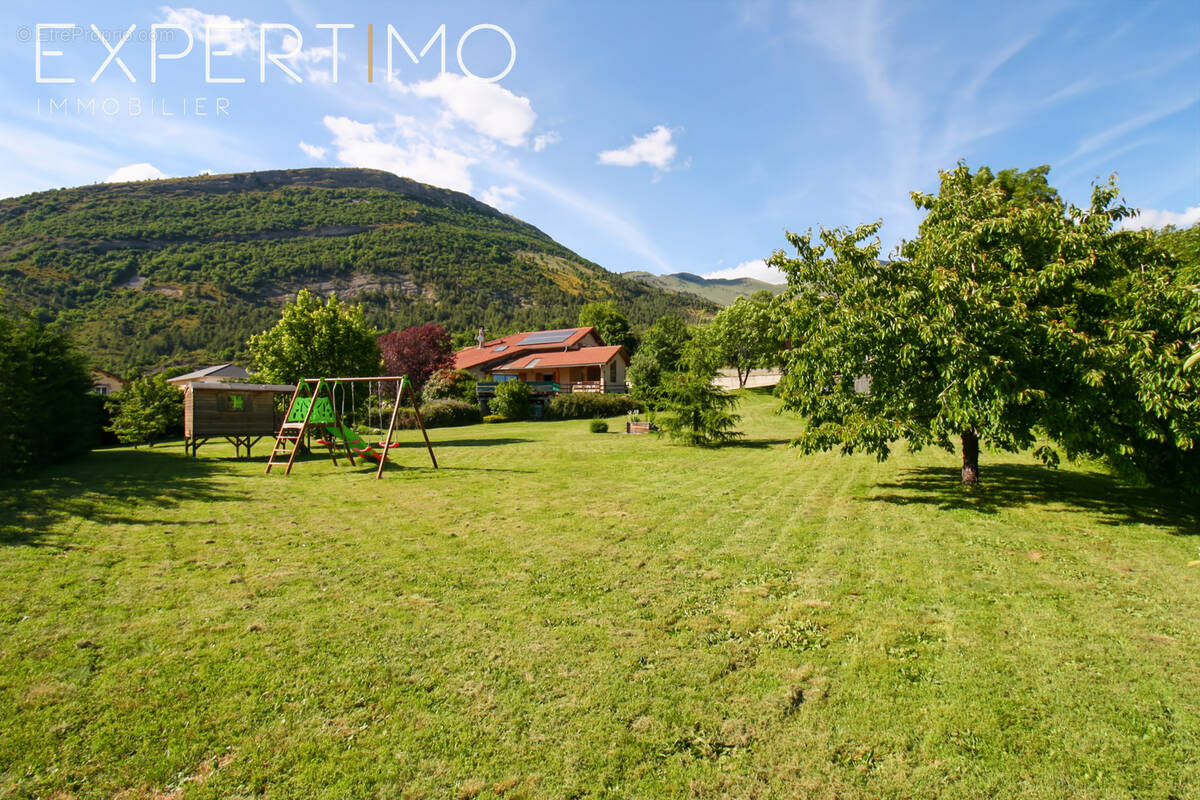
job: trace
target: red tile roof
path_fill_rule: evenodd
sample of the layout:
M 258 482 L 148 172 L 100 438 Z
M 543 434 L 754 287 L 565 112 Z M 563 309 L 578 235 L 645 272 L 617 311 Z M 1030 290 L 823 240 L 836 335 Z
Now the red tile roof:
M 485 342 L 482 347 L 469 347 L 455 353 L 455 369 L 467 369 L 480 366 L 492 362 L 499 362 L 532 352 L 560 351 L 578 347 L 578 343 L 591 332 L 598 341 L 602 341 L 592 326 L 552 331 L 543 331 L 523 332 Z M 551 334 L 560 333 L 567 334 L 565 338 L 557 342 L 536 344 L 521 344 L 526 338 L 539 334 Z
M 534 368 L 538 369 L 545 368 L 602 365 L 609 362 L 619 353 L 624 353 L 623 346 L 603 346 L 601 347 L 587 347 L 564 352 L 533 353 L 524 355 L 501 367 L 496 367 L 493 371 L 504 372 Z

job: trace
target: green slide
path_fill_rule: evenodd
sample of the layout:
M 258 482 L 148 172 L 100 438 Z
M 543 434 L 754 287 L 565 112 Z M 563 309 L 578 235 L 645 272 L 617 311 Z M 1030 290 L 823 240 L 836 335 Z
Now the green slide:
M 342 438 L 350 450 L 357 456 L 379 459 L 381 455 L 376 449 L 364 441 L 362 437 L 349 427 L 332 424 L 327 424 L 326 428 L 333 434 Z

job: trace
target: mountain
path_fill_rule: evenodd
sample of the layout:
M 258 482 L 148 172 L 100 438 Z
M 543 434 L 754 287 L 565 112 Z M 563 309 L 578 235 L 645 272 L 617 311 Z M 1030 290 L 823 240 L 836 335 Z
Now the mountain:
M 383 331 L 434 321 L 465 337 L 483 326 L 490 337 L 515 330 L 573 326 L 584 302 L 615 299 L 635 324 L 649 324 L 663 314 L 706 315 L 716 308 L 706 301 L 671 293 L 610 272 L 565 248 L 539 229 L 461 193 L 425 185 L 381 171 L 361 169 L 299 169 L 87 186 L 0 200 L 0 291 L 6 311 L 33 314 L 62 326 L 75 337 L 96 366 L 124 374 L 168 366 L 244 361 L 247 337 L 274 324 L 282 308 L 301 287 L 363 303 L 368 322 Z
M 693 295 L 723 306 L 733 304 L 738 297 L 751 295 L 758 291 L 766 290 L 778 294 L 787 288 L 783 285 L 772 284 L 752 278 L 720 279 L 708 279 L 689 273 L 657 274 L 641 271 L 630 271 L 621 273 L 623 277 L 641 282 L 666 291 Z

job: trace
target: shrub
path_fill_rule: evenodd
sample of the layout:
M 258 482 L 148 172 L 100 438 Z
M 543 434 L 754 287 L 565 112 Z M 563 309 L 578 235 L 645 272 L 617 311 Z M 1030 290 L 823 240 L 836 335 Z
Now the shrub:
M 590 432 L 595 433 L 608 433 L 608 425 L 606 421 L 602 419 L 592 419 L 589 425 Z
M 677 373 L 664 384 L 663 392 L 665 413 L 658 416 L 657 421 L 670 438 L 688 445 L 708 445 L 726 442 L 743 435 L 733 429 L 740 417 L 732 412 L 732 407 L 737 404 L 739 397 L 712 385 L 710 377 L 688 373 Z
M 513 420 L 521 420 L 526 419 L 532 414 L 532 406 L 531 393 L 528 385 L 520 381 L 504 381 L 497 385 L 494 398 L 489 405 L 494 414 Z
M 494 414 L 490 414 L 483 417 L 483 423 L 500 423 L 509 421 L 508 418 L 501 415 Z
M 547 418 L 560 420 L 618 416 L 641 409 L 642 405 L 639 401 L 627 395 L 584 393 L 557 394 L 547 406 L 546 414 Z
M 162 374 L 139 378 L 131 382 L 110 400 L 111 418 L 109 429 L 123 443 L 141 444 L 146 443 L 151 445 L 170 434 L 179 434 L 183 421 L 183 391 L 168 382 Z
M 477 402 L 476 391 L 476 378 L 470 371 L 445 369 L 438 372 L 431 376 L 425 386 L 422 393 L 422 401 L 426 403 L 443 399 L 453 399 L 473 404 Z
M 449 427 L 481 423 L 482 419 L 481 413 L 476 405 L 458 400 L 450 399 L 443 399 L 424 404 L 421 408 L 421 414 L 426 427 Z

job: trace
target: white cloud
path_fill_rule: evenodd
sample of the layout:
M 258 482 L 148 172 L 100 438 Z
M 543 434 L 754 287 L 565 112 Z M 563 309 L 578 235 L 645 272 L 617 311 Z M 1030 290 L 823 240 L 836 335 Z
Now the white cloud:
M 705 274 L 700 276 L 709 279 L 720 279 L 753 278 L 773 284 L 781 284 L 786 283 L 786 278 L 782 272 L 775 267 L 766 264 L 762 258 L 743 262 L 734 267 Z
M 551 130 L 545 133 L 535 136 L 533 140 L 533 151 L 540 152 L 548 147 L 561 141 L 561 135 L 556 131 Z
M 202 176 L 206 176 L 213 175 L 214 171 L 211 169 L 203 169 L 199 171 L 198 175 Z
M 423 98 L 435 98 L 441 101 L 451 120 L 465 123 L 480 134 L 513 147 L 523 145 L 537 118 L 528 98 L 519 96 L 497 84 L 472 79 L 452 73 L 441 73 L 435 79 L 401 87 L 401 91 Z
M 170 177 L 149 163 L 143 162 L 121 167 L 104 179 L 103 182 L 110 183 L 164 179 Z
M 598 161 L 602 164 L 630 167 L 640 164 L 647 164 L 662 170 L 667 168 L 676 155 L 677 149 L 672 142 L 673 130 L 663 125 L 658 125 L 649 133 L 643 136 L 635 136 L 633 143 L 625 148 L 601 151 Z
M 211 33 L 214 50 L 229 50 L 238 57 L 248 50 L 258 51 L 258 25 L 248 18 L 236 19 L 224 14 L 209 14 L 190 7 L 178 9 L 163 5 L 160 10 L 163 16 L 160 22 L 167 24 L 182 26 L 190 30 L 197 43 L 203 43 L 206 27 L 212 27 Z M 243 27 L 234 29 L 238 24 Z
M 311 158 L 318 160 L 323 160 L 326 155 L 326 148 L 308 144 L 303 141 L 299 141 L 299 148 Z
M 381 169 L 422 182 L 469 193 L 472 187 L 470 168 L 479 159 L 439 145 L 411 126 L 411 118 L 397 117 L 393 124 L 383 128 L 342 117 L 326 116 L 323 121 L 326 127 L 333 135 L 333 146 L 339 161 L 350 166 Z
M 1159 229 L 1169 225 L 1181 229 L 1188 228 L 1200 222 L 1200 206 L 1194 206 L 1182 212 L 1173 212 L 1164 210 L 1146 209 L 1141 209 L 1136 216 L 1127 218 L 1120 223 L 1120 229 L 1125 230 Z
M 511 185 L 502 187 L 493 185 L 482 194 L 482 201 L 501 210 L 509 210 L 523 198 L 517 186 Z

